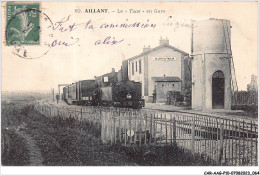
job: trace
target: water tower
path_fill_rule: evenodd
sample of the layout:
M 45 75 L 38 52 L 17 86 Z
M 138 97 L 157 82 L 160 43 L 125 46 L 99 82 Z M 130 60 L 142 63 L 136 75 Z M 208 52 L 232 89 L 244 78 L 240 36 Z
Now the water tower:
M 231 34 L 230 29 L 231 28 L 229 20 L 217 19 L 210 19 L 203 21 L 193 21 L 192 35 L 191 52 L 192 57 L 193 55 L 192 64 L 192 109 L 203 110 L 222 109 L 231 110 L 231 103 L 232 93 L 236 85 L 234 67 L 232 56 L 230 38 Z

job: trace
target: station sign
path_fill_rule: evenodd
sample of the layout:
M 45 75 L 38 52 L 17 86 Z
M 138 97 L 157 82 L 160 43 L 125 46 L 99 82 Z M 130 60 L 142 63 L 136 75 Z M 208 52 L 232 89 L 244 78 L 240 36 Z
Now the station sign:
M 153 60 L 156 61 L 176 61 L 176 58 L 172 57 L 154 57 Z

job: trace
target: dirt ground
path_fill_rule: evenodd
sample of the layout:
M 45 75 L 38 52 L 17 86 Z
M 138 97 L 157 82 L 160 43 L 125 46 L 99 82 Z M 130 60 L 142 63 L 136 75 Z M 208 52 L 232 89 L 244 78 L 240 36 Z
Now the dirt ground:
M 46 166 L 135 166 L 140 165 L 144 166 L 185 165 L 206 165 L 199 160 L 194 160 L 177 147 L 153 147 L 149 148 L 112 146 L 108 145 L 104 145 L 100 139 L 100 135 L 96 134 L 94 135 L 92 127 L 87 124 L 80 124 L 76 121 L 69 121 L 56 118 L 52 118 L 46 117 L 38 113 L 33 107 L 33 103 L 38 100 L 48 97 L 48 95 L 32 94 L 11 94 L 2 96 L 1 122 L 2 122 L 1 142 L 2 148 L 2 165 L 7 166 L 17 166 L 32 165 L 37 166 L 41 165 Z

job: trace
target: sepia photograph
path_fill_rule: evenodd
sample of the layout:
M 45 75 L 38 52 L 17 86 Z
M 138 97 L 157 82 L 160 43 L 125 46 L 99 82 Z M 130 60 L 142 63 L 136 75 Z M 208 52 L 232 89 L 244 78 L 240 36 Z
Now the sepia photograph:
M 118 169 L 117 174 L 142 174 L 151 175 L 155 174 L 182 175 L 259 175 L 258 150 L 258 1 L 231 1 L 201 2 L 197 1 L 185 2 L 170 1 L 116 2 L 105 1 L 101 2 L 67 1 L 62 2 L 32 1 L 1 1 L 1 166 L 4 174 L 20 175 L 19 169 L 33 170 L 39 168 L 37 174 L 50 174 L 51 170 L 46 171 L 47 166 L 63 166 L 54 168 L 58 174 L 78 174 L 71 171 L 80 170 L 81 174 L 109 174 L 106 169 Z M 143 169 L 141 173 L 134 169 Z

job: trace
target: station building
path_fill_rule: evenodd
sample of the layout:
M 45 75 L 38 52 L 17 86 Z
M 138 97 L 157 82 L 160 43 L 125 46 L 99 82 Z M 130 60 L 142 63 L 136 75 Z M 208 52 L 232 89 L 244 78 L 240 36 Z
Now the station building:
M 178 91 L 184 93 L 186 82 L 190 77 L 191 73 L 189 66 L 189 54 L 168 44 L 170 40 L 161 38 L 159 41 L 159 46 L 154 48 L 150 48 L 150 46 L 143 48 L 143 52 L 139 54 L 124 61 L 123 64 L 123 70 L 127 70 L 129 80 L 131 80 L 142 83 L 142 95 L 146 102 L 152 102 L 153 97 L 153 93 L 156 92 L 156 102 L 166 102 L 167 98 L 167 91 Z

